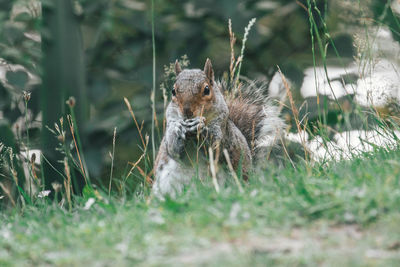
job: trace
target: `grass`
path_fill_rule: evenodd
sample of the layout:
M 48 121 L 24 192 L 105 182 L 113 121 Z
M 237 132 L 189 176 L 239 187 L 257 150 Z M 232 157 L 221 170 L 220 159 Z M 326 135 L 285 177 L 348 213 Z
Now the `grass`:
M 326 166 L 299 164 L 296 170 L 289 168 L 282 170 L 272 169 L 263 176 L 253 177 L 244 188 L 244 193 L 240 193 L 233 180 L 228 182 L 216 193 L 210 179 L 204 183 L 196 182 L 177 201 L 169 200 L 163 202 L 136 197 L 129 200 L 107 197 L 107 193 L 98 193 L 75 199 L 75 206 L 71 212 L 45 198 L 36 200 L 36 205 L 27 206 L 23 211 L 12 209 L 0 215 L 0 266 L 54 265 L 58 266 L 111 265 L 121 266 L 142 265 L 246 265 L 336 265 L 341 263 L 347 266 L 395 266 L 400 257 L 400 214 L 399 210 L 400 202 L 400 150 L 388 151 L 381 149 L 350 161 L 333 162 Z M 97 200 L 90 208 L 87 204 L 89 197 Z
M 220 185 L 210 178 L 205 181 L 195 181 L 179 199 L 160 202 L 150 196 L 151 161 L 148 151 L 149 135 L 144 138 L 129 101 L 125 100 L 141 139 L 143 154 L 136 163 L 131 163 L 126 177 L 118 178 L 113 176 L 116 130 L 114 130 L 111 160 L 110 178 L 107 188 L 96 190 L 90 182 L 83 155 L 73 105 L 70 105 L 69 125 L 79 163 L 66 144 L 62 121 L 56 135 L 61 138 L 61 147 L 65 153 L 64 189 L 57 189 L 55 198 L 20 195 L 15 205 L 0 214 L 0 266 L 72 266 L 97 265 L 101 266 L 164 265 L 263 265 L 360 266 L 396 266 L 400 258 L 400 177 L 400 149 L 389 150 L 381 148 L 346 161 L 311 164 L 307 161 L 282 169 L 271 167 L 265 173 L 252 176 L 248 184 L 242 185 L 237 178 Z M 305 8 L 309 15 L 312 44 L 313 66 L 317 66 L 318 52 L 327 77 L 326 48 L 330 44 L 341 60 L 323 18 L 314 1 L 308 0 Z M 233 49 L 236 40 L 229 21 L 230 43 L 231 47 L 230 82 L 233 87 L 238 86 L 247 35 L 254 21 L 246 27 L 240 55 L 236 59 Z M 157 119 L 155 112 L 155 66 L 154 1 L 152 1 L 153 86 L 151 94 L 152 106 L 152 156 L 154 162 L 155 150 L 155 130 Z M 87 184 L 82 196 L 74 195 L 72 183 L 76 178 L 70 168 L 80 171 Z M 307 123 L 298 118 L 298 112 L 291 96 L 291 89 L 281 73 L 299 133 L 305 129 Z M 143 186 L 131 194 L 125 183 L 134 171 L 139 171 Z M 320 135 L 324 135 L 326 116 L 319 111 Z M 316 21 L 321 21 L 326 36 L 320 35 Z M 398 126 L 381 125 L 381 129 L 390 129 Z M 163 91 L 164 107 L 167 101 L 167 92 Z M 142 160 L 145 166 L 143 171 L 138 165 Z M 29 149 L 29 133 L 27 133 L 27 149 Z

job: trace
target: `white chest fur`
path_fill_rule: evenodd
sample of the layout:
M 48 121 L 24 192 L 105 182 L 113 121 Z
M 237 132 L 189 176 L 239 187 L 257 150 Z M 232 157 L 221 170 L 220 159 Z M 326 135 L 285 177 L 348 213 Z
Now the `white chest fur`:
M 204 148 L 193 142 L 188 142 L 180 159 L 175 159 L 171 157 L 167 157 L 159 163 L 160 168 L 157 172 L 157 175 L 155 183 L 153 187 L 153 192 L 156 197 L 162 199 L 166 196 L 173 198 L 175 198 L 182 193 L 184 186 L 190 184 L 195 179 L 204 179 L 209 176 L 209 169 L 208 160 L 204 152 Z

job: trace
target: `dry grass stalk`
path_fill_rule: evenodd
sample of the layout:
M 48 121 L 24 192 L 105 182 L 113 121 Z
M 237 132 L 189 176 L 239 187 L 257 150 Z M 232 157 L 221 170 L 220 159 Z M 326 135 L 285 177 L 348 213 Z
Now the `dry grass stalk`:
M 296 107 L 294 102 L 292 93 L 291 92 L 290 87 L 286 79 L 279 66 L 277 66 L 278 70 L 279 73 L 283 82 L 284 86 L 285 87 L 287 96 L 288 96 L 291 107 L 295 121 L 298 133 L 299 133 L 301 139 L 302 145 L 304 149 L 305 159 L 308 159 L 308 155 L 307 151 L 308 151 L 306 144 L 306 141 L 304 135 L 301 134 L 303 130 L 301 126 L 301 124 L 299 120 L 299 113 Z
M 247 26 L 245 27 L 245 31 L 244 36 L 242 42 L 242 46 L 240 56 L 239 56 L 237 61 L 239 62 L 237 69 L 237 71 L 234 84 L 238 84 L 239 83 L 239 79 L 240 75 L 242 62 L 244 57 L 244 53 L 248 36 L 249 33 L 251 29 L 255 23 L 256 22 L 256 18 L 252 18 L 249 22 Z
M 223 151 L 223 153 L 224 155 L 230 171 L 232 176 L 233 176 L 234 180 L 237 185 L 240 192 L 241 193 L 245 192 L 238 178 L 236 173 L 233 168 L 228 152 L 225 148 Z
M 17 206 L 16 205 L 16 204 L 10 192 L 6 186 L 2 183 L 0 181 L 0 186 L 5 194 L 7 195 L 13 207 Z
M 201 149 L 202 149 L 205 142 L 205 140 L 207 140 L 208 135 L 208 131 L 206 131 L 206 136 L 203 140 L 202 143 L 200 137 L 201 133 L 200 129 L 198 129 L 196 137 L 197 138 L 196 157 L 196 166 L 199 166 L 199 154 Z M 203 117 L 204 111 L 205 106 L 203 105 L 200 113 L 200 117 Z M 189 155 L 187 158 L 191 161 Z M 192 164 L 194 167 L 193 163 Z
M 150 136 L 146 135 L 145 140 L 146 140 L 144 144 L 144 149 L 143 153 L 140 157 L 135 163 L 129 162 L 127 163 L 133 166 L 131 168 L 129 171 L 127 177 L 126 175 L 126 179 L 131 175 L 135 168 L 137 168 L 144 179 L 147 183 L 151 185 L 153 181 L 152 181 L 151 177 L 152 173 L 153 175 L 154 169 L 148 174 L 146 174 L 144 170 L 137 165 L 142 161 L 143 157 L 144 159 L 147 155 L 147 159 L 150 160 L 147 154 L 147 148 L 149 141 L 149 137 Z
M 235 59 L 234 50 L 234 45 L 236 41 L 236 38 L 232 30 L 232 23 L 230 18 L 228 21 L 228 25 L 230 40 L 231 57 L 230 62 L 230 80 L 231 84 L 233 82 L 234 74 Z
M 251 146 L 251 151 L 254 151 L 255 145 L 255 123 L 256 123 L 254 119 L 252 122 L 252 131 Z
M 290 156 L 287 150 L 284 142 L 281 135 L 279 135 L 280 137 L 281 143 L 285 153 L 291 164 L 294 169 L 296 169 L 295 165 Z
M 306 6 L 298 0 L 296 0 L 296 4 L 297 4 L 307 12 L 308 12 L 308 10 Z
M 160 130 L 159 125 L 156 112 L 154 112 L 155 128 L 156 126 L 158 133 Z
M 232 91 L 234 94 L 238 91 L 241 91 L 239 90 L 240 86 L 238 83 L 239 79 L 239 77 L 235 77 L 235 74 L 232 79 Z M 236 61 L 233 69 L 233 73 L 235 73 L 237 68 L 238 68 L 238 66 L 241 62 L 243 57 L 239 56 Z
M 37 173 L 36 175 L 35 165 L 36 155 L 37 154 L 33 153 L 31 158 L 30 161 L 32 174 L 35 179 L 38 180 Z
M 142 120 L 141 125 L 139 131 L 142 132 L 144 127 L 144 120 Z M 147 137 L 146 135 L 145 140 Z M 148 141 L 147 139 L 146 142 Z M 147 144 L 146 145 L 147 147 Z
M 127 163 L 131 165 L 132 165 L 132 166 L 129 172 L 128 173 L 127 177 L 129 177 L 132 173 L 133 171 L 143 158 L 144 158 L 145 154 L 142 154 L 138 160 L 134 163 L 130 162 Z
M 143 169 L 138 166 L 135 167 L 138 169 L 140 173 L 143 177 L 147 184 L 151 185 L 153 184 L 153 180 L 151 178 L 152 174 L 153 176 L 154 169 L 148 174 L 146 176 L 146 174 Z
M 211 147 L 209 147 L 209 154 L 210 168 L 212 176 L 212 181 L 216 191 L 218 194 L 220 191 L 220 190 L 216 175 L 215 164 L 214 160 L 213 151 Z
M 71 193 L 71 178 L 70 169 L 68 163 L 68 161 L 65 157 L 64 162 L 65 173 L 67 177 L 67 180 L 64 180 L 64 185 L 66 194 L 69 207 L 69 210 L 72 210 Z
M 215 147 L 215 155 L 214 164 L 216 172 L 217 173 L 218 173 L 219 167 L 218 160 L 219 162 L 220 152 L 220 143 L 218 142 Z
M 77 152 L 78 157 L 81 170 L 83 176 L 86 184 L 87 184 L 87 179 L 86 175 L 81 158 L 79 150 L 77 144 L 74 132 L 73 123 L 71 116 L 72 115 L 67 115 L 67 119 L 69 124 L 71 134 L 73 138 L 74 142 L 75 148 Z
M 124 97 L 124 101 L 132 117 L 137 128 L 138 129 L 141 140 L 142 143 L 145 148 L 145 144 L 141 129 L 141 127 L 139 127 L 138 123 L 135 116 L 130 103 L 126 97 Z
M 8 152 L 10 164 L 10 171 L 12 175 L 12 177 L 16 185 L 18 186 L 18 178 L 17 173 L 14 167 L 13 158 L 14 160 L 14 154 L 12 148 L 8 148 L 7 150 Z

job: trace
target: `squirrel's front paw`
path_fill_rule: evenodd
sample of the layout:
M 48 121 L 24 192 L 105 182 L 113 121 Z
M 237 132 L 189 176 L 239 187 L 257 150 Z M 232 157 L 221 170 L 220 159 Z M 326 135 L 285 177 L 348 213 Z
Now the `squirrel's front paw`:
M 184 146 L 184 142 L 186 138 L 186 134 L 187 130 L 183 122 L 184 121 L 180 122 L 175 122 L 171 125 L 167 131 L 165 136 L 167 144 L 167 148 L 170 155 L 177 157 L 179 157 L 179 156 L 183 150 Z
M 206 129 L 205 122 L 205 118 L 203 117 L 195 117 L 197 118 L 188 119 L 183 122 L 183 124 L 185 127 L 187 132 L 192 134 L 201 133 Z

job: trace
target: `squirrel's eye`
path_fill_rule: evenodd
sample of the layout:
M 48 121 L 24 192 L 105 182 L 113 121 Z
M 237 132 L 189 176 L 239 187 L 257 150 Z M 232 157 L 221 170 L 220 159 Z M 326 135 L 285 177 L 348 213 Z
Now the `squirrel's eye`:
M 204 89 L 204 95 L 209 95 L 210 94 L 210 90 L 208 85 L 206 85 Z
M 175 96 L 176 96 L 176 92 L 175 89 L 172 89 L 172 95 Z

